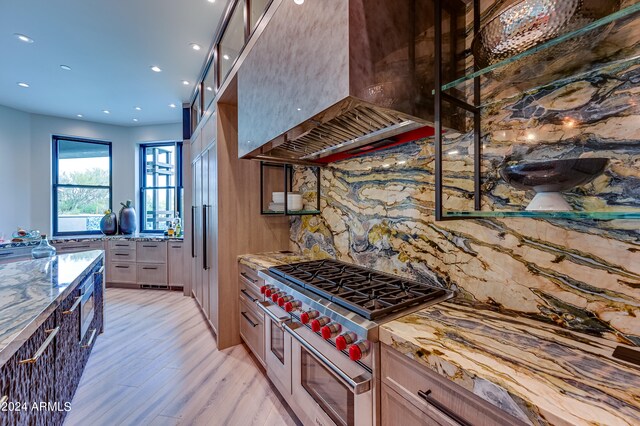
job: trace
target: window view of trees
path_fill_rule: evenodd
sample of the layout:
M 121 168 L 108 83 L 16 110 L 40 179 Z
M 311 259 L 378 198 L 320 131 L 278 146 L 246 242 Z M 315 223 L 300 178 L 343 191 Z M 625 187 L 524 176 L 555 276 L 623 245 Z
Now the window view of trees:
M 105 211 L 111 208 L 111 148 L 110 143 L 69 138 L 60 138 L 54 137 L 54 183 L 53 187 L 54 199 L 54 234 L 78 234 L 99 232 L 99 222 Z

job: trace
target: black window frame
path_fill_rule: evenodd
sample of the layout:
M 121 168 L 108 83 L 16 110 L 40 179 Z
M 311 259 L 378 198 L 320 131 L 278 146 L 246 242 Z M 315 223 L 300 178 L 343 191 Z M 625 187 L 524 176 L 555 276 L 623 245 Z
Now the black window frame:
M 112 141 L 107 141 L 99 140 L 75 137 L 70 137 L 58 135 L 53 135 L 52 139 L 52 232 L 53 236 L 88 235 L 98 235 L 103 233 L 100 230 L 90 231 L 58 232 L 58 225 L 58 188 L 84 188 L 109 189 L 109 209 L 113 211 L 113 162 Z M 59 184 L 59 141 L 64 141 L 104 145 L 108 146 L 109 152 L 109 186 L 99 185 L 85 185 Z
M 139 221 L 139 233 L 150 234 L 155 234 L 164 233 L 164 229 L 157 229 L 149 230 L 145 229 L 146 220 L 145 197 L 145 190 L 168 189 L 174 189 L 176 196 L 176 210 L 182 221 L 183 215 L 182 209 L 183 171 L 183 141 L 167 141 L 165 142 L 152 142 L 144 143 L 139 145 Z M 176 167 L 175 186 L 149 187 L 146 186 L 146 149 L 150 147 L 160 147 L 163 146 L 176 146 Z

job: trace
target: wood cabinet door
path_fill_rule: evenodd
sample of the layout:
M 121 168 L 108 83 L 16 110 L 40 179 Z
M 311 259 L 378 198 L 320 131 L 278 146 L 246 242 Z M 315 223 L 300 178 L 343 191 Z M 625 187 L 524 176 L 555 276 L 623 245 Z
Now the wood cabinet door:
M 218 285 L 219 274 L 218 269 L 218 213 L 219 209 L 218 202 L 218 192 L 217 141 L 214 140 L 213 144 L 208 151 L 207 163 L 207 198 L 209 207 L 208 212 L 208 226 L 207 230 L 208 244 L 208 261 L 209 269 L 207 285 L 208 289 L 207 295 L 208 299 L 207 304 L 209 312 L 209 318 L 216 331 L 219 330 L 219 317 L 220 289 Z M 229 295 L 229 300 L 236 300 L 235 295 Z
M 32 335 L 4 366 L 0 370 L 0 398 L 6 397 L 6 403 L 1 407 L 0 416 L 2 426 L 47 425 L 53 424 L 53 415 L 46 407 L 38 409 L 49 402 L 55 402 L 56 394 L 54 389 L 55 377 L 55 341 L 57 333 L 53 340 L 47 341 L 48 337 L 56 330 L 55 315 L 51 315 Z M 44 350 L 35 362 L 24 363 L 20 362 L 34 357 L 40 348 Z
M 202 158 L 198 157 L 193 165 L 193 190 L 194 212 L 193 226 L 195 259 L 192 277 L 193 281 L 193 292 L 194 296 L 201 305 L 202 295 L 202 288 L 203 256 L 202 243 L 203 239 L 202 226 Z
M 452 420 L 442 416 L 438 416 L 437 413 L 429 414 L 419 409 L 397 393 L 387 385 L 383 383 L 381 393 L 381 426 L 393 426 L 397 425 L 408 426 L 422 426 L 426 425 L 451 426 L 458 426 L 458 424 Z
M 208 149 L 203 152 L 201 159 L 202 167 L 201 197 L 203 208 L 203 220 L 202 224 L 203 244 L 202 249 L 204 266 L 202 272 L 202 288 L 200 302 L 205 315 L 211 320 L 210 309 L 210 285 L 211 259 L 211 249 L 212 245 L 210 239 L 211 206 L 209 200 L 209 157 L 212 150 Z
M 184 259 L 184 243 L 180 242 L 174 242 L 168 241 L 168 282 L 169 286 L 185 286 L 184 278 L 186 274 L 186 271 Z

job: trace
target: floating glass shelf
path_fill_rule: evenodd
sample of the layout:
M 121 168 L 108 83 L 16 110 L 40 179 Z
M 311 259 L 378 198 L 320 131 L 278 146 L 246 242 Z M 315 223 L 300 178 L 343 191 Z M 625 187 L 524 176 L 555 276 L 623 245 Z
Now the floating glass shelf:
M 465 75 L 442 86 L 442 91 L 456 88 L 461 89 L 459 86 L 476 78 L 484 75 L 493 71 L 497 71 L 519 60 L 534 54 L 545 50 L 569 40 L 604 26 L 640 11 L 640 3 L 637 3 L 588 24 L 580 28 L 561 35 L 525 51 L 504 60 L 471 73 Z
M 454 212 L 443 212 L 443 218 L 457 219 L 464 218 L 525 218 L 556 219 L 613 220 L 640 219 L 640 211 L 595 211 L 591 212 L 583 211 L 456 211 Z
M 290 211 L 285 214 L 291 216 L 302 215 L 317 215 L 321 213 L 319 210 L 301 210 L 297 211 Z M 280 216 L 284 215 L 284 211 L 279 211 L 263 210 L 262 213 L 264 215 L 280 215 Z

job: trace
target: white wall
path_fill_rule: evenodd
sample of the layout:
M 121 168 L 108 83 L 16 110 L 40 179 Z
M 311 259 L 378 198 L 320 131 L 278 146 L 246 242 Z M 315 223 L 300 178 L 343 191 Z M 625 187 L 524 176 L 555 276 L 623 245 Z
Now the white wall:
M 10 238 L 11 233 L 19 226 L 30 228 L 31 199 L 30 195 L 31 175 L 31 159 L 30 114 L 0 106 L 0 238 Z
M 0 192 L 0 233 L 7 233 L 18 225 L 35 229 L 47 234 L 51 234 L 51 225 L 52 135 L 72 136 L 112 142 L 112 153 L 113 209 L 118 210 L 121 201 L 132 200 L 136 208 L 138 203 L 138 152 L 137 145 L 142 142 L 177 140 L 182 140 L 182 123 L 152 126 L 124 127 L 20 112 L 0 106 L 0 178 L 6 175 L 10 186 L 20 189 L 7 191 L 8 198 Z M 19 135 L 24 142 L 6 152 L 7 156 L 18 154 L 22 157 L 30 158 L 30 165 L 19 173 L 2 170 L 5 164 L 5 145 L 12 145 L 3 141 L 5 137 L 10 139 Z M 18 193 L 23 194 L 24 201 L 18 206 L 5 206 L 5 200 L 15 198 Z M 23 120 L 17 120 L 14 116 L 19 116 Z M 23 181 L 16 176 L 24 176 Z M 12 214 L 4 213 L 5 209 Z

